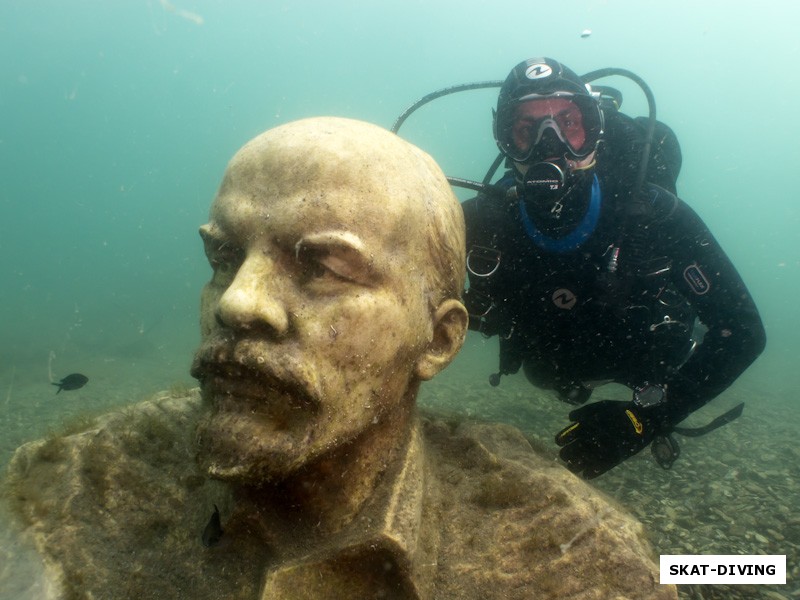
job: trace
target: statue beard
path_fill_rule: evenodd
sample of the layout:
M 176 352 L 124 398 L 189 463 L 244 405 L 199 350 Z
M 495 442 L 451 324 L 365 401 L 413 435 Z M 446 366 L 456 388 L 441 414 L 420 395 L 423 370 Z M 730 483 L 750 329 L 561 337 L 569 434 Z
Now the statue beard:
M 200 381 L 206 411 L 197 428 L 197 462 L 213 478 L 252 484 L 259 484 L 284 479 L 308 460 L 321 410 L 321 392 L 311 376 L 297 364 L 285 357 L 279 361 L 262 351 L 257 340 L 237 340 L 212 339 L 203 343 L 196 354 L 191 374 Z
M 313 439 L 312 414 L 275 416 L 254 411 L 249 401 L 236 398 L 208 399 L 204 390 L 204 401 L 211 406 L 197 428 L 197 463 L 210 477 L 231 482 L 258 486 L 284 480 L 308 462 L 311 443 Z

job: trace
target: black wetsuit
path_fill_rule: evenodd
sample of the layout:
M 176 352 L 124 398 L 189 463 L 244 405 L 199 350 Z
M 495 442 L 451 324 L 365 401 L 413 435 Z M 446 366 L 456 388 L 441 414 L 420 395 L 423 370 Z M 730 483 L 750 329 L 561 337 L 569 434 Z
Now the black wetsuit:
M 612 380 L 633 387 L 649 383 L 667 386 L 670 421 L 673 425 L 724 390 L 746 369 L 765 347 L 765 333 L 756 306 L 733 265 L 697 214 L 671 193 L 654 185 L 646 185 L 647 211 L 639 217 L 628 216 L 627 203 L 632 202 L 631 179 L 597 169 L 600 198 L 599 219 L 586 240 L 575 250 L 555 251 L 538 247 L 525 228 L 518 201 L 499 195 L 482 195 L 462 203 L 467 225 L 468 267 L 483 277 L 470 272 L 466 301 L 470 314 L 470 327 L 490 336 L 500 335 L 500 374 L 515 373 L 521 366 L 532 383 L 565 392 L 587 382 Z M 511 171 L 504 180 L 505 188 L 515 184 Z M 583 204 L 590 193 L 587 187 L 581 194 Z

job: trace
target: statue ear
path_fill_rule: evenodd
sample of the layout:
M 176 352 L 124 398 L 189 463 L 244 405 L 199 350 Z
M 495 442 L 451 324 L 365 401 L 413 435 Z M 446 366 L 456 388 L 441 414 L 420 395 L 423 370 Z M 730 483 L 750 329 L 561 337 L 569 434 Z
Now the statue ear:
M 427 347 L 416 363 L 415 372 L 418 377 L 423 380 L 430 380 L 450 363 L 461 348 L 466 336 L 468 325 L 468 313 L 463 303 L 454 299 L 448 299 L 441 303 L 437 308 L 433 316 L 433 333 L 432 338 Z

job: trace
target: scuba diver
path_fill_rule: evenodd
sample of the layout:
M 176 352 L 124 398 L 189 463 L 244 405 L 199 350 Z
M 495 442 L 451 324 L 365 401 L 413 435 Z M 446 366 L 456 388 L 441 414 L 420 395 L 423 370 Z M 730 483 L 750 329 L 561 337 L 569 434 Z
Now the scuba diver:
M 612 88 L 593 87 L 571 70 L 551 58 L 534 58 L 518 64 L 501 85 L 494 117 L 494 136 L 508 170 L 496 184 L 476 186 L 484 192 L 462 204 L 466 220 L 469 287 L 464 296 L 470 315 L 470 328 L 500 339 L 499 371 L 490 380 L 497 386 L 501 376 L 521 370 L 534 386 L 555 391 L 563 401 L 579 406 L 568 415 L 571 423 L 556 435 L 561 457 L 569 469 L 588 479 L 599 476 L 654 442 L 652 451 L 663 468 L 669 468 L 679 451 L 670 433 L 698 434 L 677 424 L 726 389 L 763 351 L 766 336 L 756 305 L 736 269 L 698 215 L 674 194 L 682 156 L 673 132 L 653 117 L 633 119 L 618 110 L 622 98 Z M 633 390 L 630 401 L 604 400 L 586 404 L 596 386 L 613 381 Z M 728 413 L 702 430 L 708 430 L 736 417 Z

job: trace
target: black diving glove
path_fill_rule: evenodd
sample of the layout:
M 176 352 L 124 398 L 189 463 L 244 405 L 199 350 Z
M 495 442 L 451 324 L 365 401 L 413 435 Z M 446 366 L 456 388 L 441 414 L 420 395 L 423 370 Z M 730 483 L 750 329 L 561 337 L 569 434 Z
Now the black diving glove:
M 642 407 L 633 402 L 605 400 L 586 405 L 569 413 L 569 419 L 574 422 L 559 432 L 554 439 L 561 448 L 560 457 L 571 471 L 587 479 L 592 479 L 604 473 L 646 447 L 653 439 L 658 432 L 662 417 L 660 407 Z

